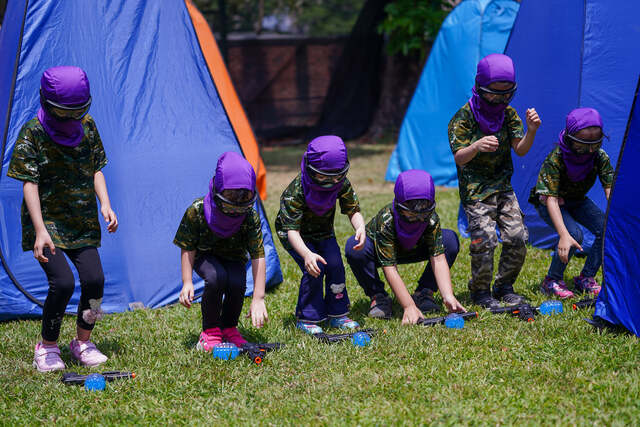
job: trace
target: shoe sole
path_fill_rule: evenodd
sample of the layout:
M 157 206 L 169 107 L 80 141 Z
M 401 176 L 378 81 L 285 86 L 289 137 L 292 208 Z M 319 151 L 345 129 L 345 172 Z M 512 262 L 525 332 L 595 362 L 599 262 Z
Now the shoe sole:
M 33 361 L 32 364 L 35 369 L 37 369 L 38 372 L 44 373 L 58 371 L 66 369 L 66 366 L 59 368 L 46 369 L 46 370 L 41 369 L 35 361 Z

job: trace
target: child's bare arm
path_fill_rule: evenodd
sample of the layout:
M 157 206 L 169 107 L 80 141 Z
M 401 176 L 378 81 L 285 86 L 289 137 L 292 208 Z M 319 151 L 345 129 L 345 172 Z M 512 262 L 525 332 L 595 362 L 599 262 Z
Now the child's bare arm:
M 356 212 L 350 217 L 350 221 L 352 226 L 356 233 L 354 238 L 359 242 L 352 249 L 359 250 L 363 248 L 366 240 L 366 236 L 364 218 L 360 212 Z
M 423 314 L 417 307 L 414 302 L 397 270 L 397 268 L 394 264 L 393 266 L 387 266 L 383 267 L 383 272 L 393 291 L 404 310 L 402 322 L 404 324 L 416 324 L 419 319 L 424 318 Z
M 253 295 L 249 313 L 251 317 L 253 326 L 260 329 L 268 319 L 268 316 L 264 299 L 265 294 L 266 272 L 266 266 L 265 257 L 251 260 L 254 285 Z
M 541 121 L 535 109 L 533 108 L 528 108 L 526 114 L 527 131 L 522 139 L 514 139 L 512 142 L 512 147 L 518 156 L 523 156 L 528 153 L 533 143 L 536 133 L 538 129 L 541 124 Z
M 179 302 L 183 305 L 188 308 L 190 307 L 194 298 L 193 275 L 193 268 L 196 251 L 188 251 L 181 248 L 181 266 L 183 286 L 179 298 Z
M 105 178 L 102 172 L 99 171 L 94 174 L 94 188 L 97 196 L 100 202 L 100 209 L 103 216 L 108 225 L 107 226 L 108 232 L 112 233 L 116 231 L 118 227 L 118 221 L 115 213 L 111 207 L 106 184 Z
M 55 247 L 50 236 L 47 231 L 43 220 L 39 195 L 38 184 L 27 181 L 26 180 L 23 184 L 24 199 L 32 222 L 33 223 L 36 235 L 36 240 L 34 246 L 34 257 L 39 261 L 44 263 L 48 262 L 48 258 L 44 256 L 43 251 L 45 246 L 49 247 L 51 253 L 55 255 Z
M 465 312 L 466 310 L 458 301 L 454 296 L 452 286 L 449 267 L 444 253 L 430 258 L 430 261 L 434 274 L 438 288 L 443 299 L 443 301 L 449 312 Z
M 300 234 L 297 230 L 288 230 L 287 234 L 289 242 L 293 248 L 304 260 L 306 270 L 314 277 L 318 277 L 320 274 L 320 270 L 317 264 L 318 261 L 326 265 L 327 264 L 323 257 L 312 252 L 305 244 Z

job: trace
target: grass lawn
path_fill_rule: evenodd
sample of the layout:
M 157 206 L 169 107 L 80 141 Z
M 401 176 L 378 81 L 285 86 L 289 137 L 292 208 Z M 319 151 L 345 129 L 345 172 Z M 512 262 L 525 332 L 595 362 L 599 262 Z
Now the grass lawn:
M 199 333 L 200 317 L 199 303 L 189 310 L 177 305 L 155 310 L 141 310 L 107 316 L 97 327 L 93 340 L 110 358 L 102 370 L 129 370 L 137 372 L 137 379 L 109 384 L 105 392 L 89 393 L 78 387 L 65 386 L 59 381 L 60 373 L 40 374 L 31 367 L 33 347 L 39 335 L 40 321 L 17 321 L 0 323 L 0 425 L 51 423 L 66 424 L 192 424 L 337 425 L 502 424 L 637 425 L 640 421 L 640 348 L 637 337 L 606 332 L 597 334 L 583 319 L 593 311 L 572 312 L 567 302 L 562 316 L 539 318 L 532 324 L 514 318 L 483 313 L 460 330 L 400 325 L 401 309 L 396 305 L 394 319 L 387 321 L 366 318 L 369 302 L 347 267 L 347 285 L 352 303 L 352 316 L 365 326 L 379 330 L 370 347 L 357 348 L 348 343 L 327 346 L 295 330 L 294 310 L 300 274 L 297 266 L 276 240 L 285 281 L 266 295 L 270 321 L 264 329 L 254 330 L 243 316 L 240 329 L 249 340 L 287 343 L 285 349 L 269 354 L 261 367 L 255 366 L 243 357 L 231 362 L 218 361 L 193 349 Z M 351 170 L 348 174 L 360 198 L 363 213 L 367 221 L 392 198 L 393 184 L 382 181 L 392 146 L 386 145 L 350 145 Z M 264 203 L 273 228 L 281 191 L 297 173 L 303 147 L 268 148 L 262 152 L 268 169 L 269 199 Z M 537 305 L 545 299 L 536 289 L 550 262 L 549 252 L 530 248 L 526 264 L 515 287 Z M 467 240 L 462 240 L 461 252 L 452 270 L 455 293 L 464 306 L 471 308 L 467 286 L 470 269 Z M 455 229 L 458 201 L 457 189 L 437 189 L 438 212 L 445 227 Z M 401 274 L 412 291 L 424 265 L 400 266 Z M 336 232 L 341 246 L 352 231 L 346 217 L 337 215 Z M 61 342 L 68 343 L 74 334 L 75 318 L 66 316 L 62 325 Z M 567 279 L 578 274 L 583 260 L 575 259 L 567 270 Z M 64 361 L 70 363 L 68 348 L 62 348 Z M 85 374 L 90 370 L 71 365 L 71 369 Z

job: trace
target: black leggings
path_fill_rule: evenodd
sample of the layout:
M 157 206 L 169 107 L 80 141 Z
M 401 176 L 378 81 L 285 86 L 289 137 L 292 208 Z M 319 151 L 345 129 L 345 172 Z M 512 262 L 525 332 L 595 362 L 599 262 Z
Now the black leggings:
M 202 317 L 202 329 L 206 330 L 215 327 L 226 328 L 237 326 L 243 305 L 246 286 L 246 267 L 244 262 L 226 260 L 210 255 L 205 255 L 197 258 L 194 265 L 195 271 L 205 282 L 201 305 Z
M 46 263 L 40 263 L 47 277 L 49 284 L 49 291 L 43 307 L 42 334 L 43 339 L 49 341 L 58 341 L 61 323 L 68 303 L 75 289 L 75 279 L 64 255 L 64 251 L 77 269 L 81 286 L 81 295 L 77 315 L 77 325 L 86 330 L 92 330 L 95 325 L 85 322 L 82 316 L 83 311 L 90 308 L 89 300 L 101 300 L 103 296 L 104 284 L 104 275 L 98 251 L 95 247 L 86 247 L 75 249 L 66 249 L 56 248 L 55 256 L 50 252 L 49 248 L 45 247 L 43 253 L 50 260 Z

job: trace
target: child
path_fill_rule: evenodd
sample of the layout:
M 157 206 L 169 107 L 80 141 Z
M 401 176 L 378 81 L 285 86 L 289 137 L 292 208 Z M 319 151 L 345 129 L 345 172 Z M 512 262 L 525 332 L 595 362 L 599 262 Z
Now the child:
M 348 215 L 356 233 L 357 249 L 361 249 L 365 240 L 364 222 L 357 197 L 346 175 L 349 168 L 346 146 L 339 136 L 321 136 L 310 142 L 301 162 L 301 173 L 290 183 L 281 196 L 280 209 L 275 222 L 275 227 L 280 241 L 303 271 L 296 310 L 297 328 L 311 334 L 322 333 L 322 328 L 317 324 L 329 317 L 331 328 L 354 329 L 360 325 L 347 317 L 350 305 L 345 283 L 345 271 L 333 228 L 336 200 L 339 200 L 342 214 Z M 325 282 L 325 296 L 322 287 L 323 278 Z
M 381 266 L 384 274 L 398 300 L 404 309 L 402 324 L 415 324 L 426 312 L 439 311 L 440 307 L 433 301 L 433 292 L 439 288 L 448 311 L 465 311 L 453 294 L 449 270 L 456 258 L 459 248 L 458 236 L 451 230 L 441 230 L 439 218 L 435 211 L 435 189 L 431 175 L 421 170 L 409 170 L 400 174 L 396 180 L 394 201 L 383 208 L 377 214 L 366 226 L 367 239 L 363 250 L 355 251 L 356 236 L 352 236 L 346 243 L 345 254 L 348 262 L 359 283 L 371 300 L 370 317 L 390 318 L 392 314 L 391 301 L 377 272 L 377 268 Z M 429 259 L 416 290 L 411 297 L 402 279 L 398 273 L 396 265 L 420 262 Z
M 450 145 L 457 167 L 461 203 L 467 216 L 471 240 L 470 247 L 472 277 L 468 284 L 473 302 L 486 308 L 499 307 L 497 299 L 509 304 L 518 304 L 524 301 L 523 297 L 514 292 L 513 287 L 526 257 L 526 243 L 528 235 L 517 199 L 511 185 L 513 170 L 511 155 L 512 148 L 518 156 L 523 156 L 529 151 L 541 122 L 535 110 L 531 108 L 526 112 L 527 132 L 523 132 L 522 123 L 516 111 L 508 105 L 513 97 L 516 87 L 513 63 L 507 55 L 492 54 L 479 61 L 472 98 L 451 118 L 448 129 Z M 503 246 L 492 295 L 490 289 L 493 272 L 493 257 L 498 241 L 495 229 L 496 223 L 499 228 Z
M 266 275 L 266 267 L 260 218 L 253 206 L 257 198 L 255 187 L 256 177 L 252 166 L 239 153 L 225 152 L 218 160 L 214 178 L 209 182 L 209 191 L 205 197 L 196 199 L 186 210 L 175 236 L 173 243 L 181 248 L 181 262 L 183 286 L 179 298 L 181 304 L 189 309 L 194 298 L 193 269 L 205 281 L 201 304 L 202 329 L 196 349 L 208 352 L 223 341 L 232 343 L 239 347 L 247 342 L 236 328 L 243 305 L 246 286 L 246 273 L 247 251 L 251 259 L 254 289 L 250 312 L 254 326 L 260 328 L 268 318 L 264 300 Z
M 109 233 L 115 232 L 118 226 L 117 218 L 111 207 L 104 176 L 101 170 L 107 163 L 103 146 L 94 121 L 87 113 L 91 104 L 90 88 L 86 74 L 80 67 L 60 66 L 47 69 L 42 75 L 40 93 L 40 108 L 36 116 L 23 126 L 16 141 L 7 176 L 23 181 L 24 198 L 21 215 L 23 251 L 32 250 L 47 276 L 49 288 L 43 308 L 42 341 L 35 345 L 33 366 L 40 372 L 66 369 L 57 344 L 62 319 L 75 287 L 75 279 L 63 253 L 67 255 L 78 271 L 81 287 L 81 294 L 77 315 L 77 334 L 70 344 L 71 356 L 85 366 L 96 366 L 108 360 L 89 339 L 95 323 L 102 315 L 101 305 L 104 285 L 104 274 L 97 249 L 100 245 L 101 232 L 97 214 L 96 194 L 100 202 L 101 210 Z
M 570 112 L 566 119 L 566 128 L 560 132 L 558 144 L 546 158 L 542 165 L 536 185 L 531 191 L 529 202 L 533 204 L 542 219 L 556 230 L 560 239 L 547 274 L 541 285 L 541 291 L 546 294 L 556 296 L 562 299 L 572 297 L 573 293 L 566 286 L 563 280 L 564 271 L 576 248 L 582 250 L 582 231 L 578 224 L 582 225 L 595 235 L 595 239 L 580 275 L 574 278 L 575 289 L 579 292 L 587 292 L 597 295 L 601 289 L 594 277 L 602 262 L 602 244 L 605 215 L 586 195 L 598 176 L 608 201 L 613 182 L 614 172 L 608 156 L 601 147 L 603 138 L 602 121 L 598 112 L 591 108 L 579 108 Z

